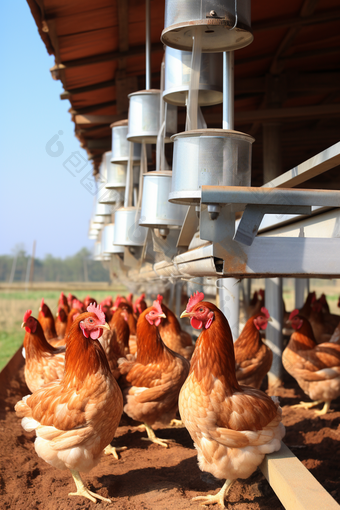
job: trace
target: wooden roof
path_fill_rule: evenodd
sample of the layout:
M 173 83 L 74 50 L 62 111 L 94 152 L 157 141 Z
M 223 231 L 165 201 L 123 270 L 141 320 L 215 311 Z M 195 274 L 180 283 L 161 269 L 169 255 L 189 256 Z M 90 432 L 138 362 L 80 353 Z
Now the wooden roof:
M 340 93 L 340 0 L 287 0 L 280 2 L 269 0 L 252 0 L 252 26 L 254 41 L 248 47 L 235 51 L 235 128 L 256 137 L 253 146 L 252 185 L 261 185 L 263 162 L 262 123 L 281 122 L 283 172 L 291 168 L 333 144 L 339 140 Z M 111 148 L 111 122 L 127 118 L 128 106 L 127 93 L 145 89 L 145 0 L 27 0 L 48 53 L 56 55 L 52 76 L 62 81 L 65 91 L 60 97 L 71 102 L 70 112 L 75 125 L 75 133 L 97 170 L 103 153 Z M 160 67 L 164 52 L 160 37 L 164 24 L 164 0 L 150 0 L 152 52 L 151 56 L 152 88 L 160 88 Z M 309 184 L 313 187 L 340 188 L 339 167 Z M 202 108 L 208 127 L 222 127 L 222 105 Z M 179 132 L 184 130 L 185 116 L 184 108 L 179 108 Z

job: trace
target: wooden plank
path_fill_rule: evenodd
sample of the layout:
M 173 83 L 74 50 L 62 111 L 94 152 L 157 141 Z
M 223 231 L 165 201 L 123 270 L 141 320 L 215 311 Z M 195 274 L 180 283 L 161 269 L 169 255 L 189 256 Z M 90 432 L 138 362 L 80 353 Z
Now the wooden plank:
M 107 80 L 109 81 L 101 82 L 85 86 L 67 90 L 65 90 L 59 95 L 62 100 L 66 99 L 70 99 L 71 96 L 98 90 L 105 88 L 114 87 L 115 85 L 115 80 Z
M 76 114 L 74 117 L 74 122 L 79 125 L 84 124 L 109 124 L 109 125 L 119 120 L 123 120 L 126 116 L 122 115 L 90 115 L 92 114 L 84 115 L 80 115 Z
M 338 116 L 340 113 L 340 104 L 329 104 L 310 106 L 266 109 L 241 112 L 235 112 L 235 122 L 241 123 L 241 122 L 245 123 L 260 122 L 271 120 L 282 120 L 299 119 L 318 118 L 322 116 Z
M 322 509 L 333 510 L 339 510 L 340 506 L 324 488 L 320 484 L 289 449 L 286 445 L 282 443 L 281 449 L 277 452 L 265 456 L 264 460 L 260 466 L 262 472 L 268 481 L 283 505 L 288 510 L 318 510 Z
M 61 65 L 63 69 L 67 69 L 76 67 L 92 65 L 93 64 L 97 64 L 101 62 L 107 62 L 117 60 L 121 58 L 128 58 L 133 56 L 142 55 L 145 53 L 145 46 L 143 45 L 131 47 L 125 52 L 115 51 L 89 57 L 85 57 L 77 59 L 62 62 Z M 155 43 L 151 45 L 151 52 L 157 52 L 164 51 L 164 47 L 162 43 Z
M 81 115 L 93 112 L 104 108 L 108 108 L 116 105 L 116 100 L 112 100 L 107 102 L 95 104 L 80 108 L 76 109 L 76 110 L 72 108 L 68 111 L 73 115 Z
M 258 32 L 268 30 L 274 30 L 278 28 L 290 28 L 297 27 L 301 28 L 307 25 L 314 25 L 323 23 L 332 22 L 340 18 L 340 12 L 339 8 L 334 10 L 328 10 L 304 17 L 290 18 L 282 18 L 280 17 L 272 18 L 262 21 L 252 23 L 252 32 Z

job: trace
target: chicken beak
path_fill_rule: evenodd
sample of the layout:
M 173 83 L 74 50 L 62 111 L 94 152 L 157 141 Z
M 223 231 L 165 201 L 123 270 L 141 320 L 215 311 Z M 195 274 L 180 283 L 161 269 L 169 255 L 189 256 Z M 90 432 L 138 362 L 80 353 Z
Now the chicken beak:
M 273 322 L 273 320 L 270 316 L 268 319 L 268 322 Z
M 24 328 L 26 326 L 26 322 L 24 322 L 21 324 L 21 328 Z
M 185 310 L 184 310 L 180 316 L 180 318 L 190 317 L 191 316 L 190 313 Z
M 111 330 L 109 325 L 107 324 L 109 323 L 105 323 L 105 324 L 100 326 L 101 328 L 106 329 L 110 331 Z
M 157 317 L 161 318 L 166 318 L 166 314 L 164 313 L 163 313 Z

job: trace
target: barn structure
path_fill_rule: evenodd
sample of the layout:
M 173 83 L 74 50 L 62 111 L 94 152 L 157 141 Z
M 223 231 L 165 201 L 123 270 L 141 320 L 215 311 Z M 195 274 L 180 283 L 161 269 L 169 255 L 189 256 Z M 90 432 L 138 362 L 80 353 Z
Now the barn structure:
M 282 376 L 282 277 L 295 277 L 296 307 L 302 306 L 310 277 L 340 278 L 340 152 L 339 131 L 340 99 L 340 5 L 338 0 L 290 0 L 282 2 L 236 0 L 214 1 L 138 0 L 27 0 L 48 53 L 55 55 L 55 65 L 50 69 L 53 80 L 61 80 L 64 90 L 60 99 L 68 100 L 76 136 L 93 164 L 93 176 L 87 186 L 95 190 L 89 236 L 96 240 L 96 258 L 109 265 L 112 273 L 134 291 L 145 290 L 146 283 L 149 293 L 169 290 L 172 304 L 179 303 L 184 281 L 190 291 L 198 289 L 218 294 L 220 306 L 231 323 L 234 335 L 238 337 L 239 293 L 245 303 L 250 302 L 251 278 L 266 278 L 266 306 L 274 319 L 267 336 L 275 354 L 269 381 L 274 388 Z M 290 467 L 281 478 L 277 460 L 268 458 L 264 469 L 285 508 L 318 508 L 302 496 L 299 506 L 291 506 L 290 500 L 301 497 L 287 491 Z M 281 450 L 287 463 L 293 462 L 289 452 Z M 324 499 L 322 506 L 333 509 L 332 497 L 327 507 Z

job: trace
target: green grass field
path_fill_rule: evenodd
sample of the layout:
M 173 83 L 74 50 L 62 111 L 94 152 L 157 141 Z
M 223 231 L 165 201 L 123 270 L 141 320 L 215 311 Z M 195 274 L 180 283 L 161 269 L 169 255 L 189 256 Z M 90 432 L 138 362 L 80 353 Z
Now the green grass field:
M 54 315 L 57 311 L 57 305 L 60 294 L 60 291 L 34 290 L 9 290 L 7 291 L 0 291 L 0 371 L 4 367 L 20 346 L 22 345 L 25 331 L 20 327 L 22 323 L 24 314 L 28 309 L 32 309 L 32 315 L 37 318 L 42 297 L 50 308 Z M 99 302 L 110 294 L 114 299 L 117 294 L 126 294 L 126 290 L 122 288 L 103 290 L 98 291 L 94 290 L 72 290 L 65 291 L 66 296 L 70 292 L 76 296 L 81 300 L 88 294 Z

